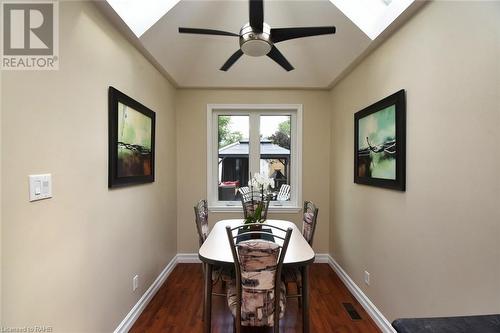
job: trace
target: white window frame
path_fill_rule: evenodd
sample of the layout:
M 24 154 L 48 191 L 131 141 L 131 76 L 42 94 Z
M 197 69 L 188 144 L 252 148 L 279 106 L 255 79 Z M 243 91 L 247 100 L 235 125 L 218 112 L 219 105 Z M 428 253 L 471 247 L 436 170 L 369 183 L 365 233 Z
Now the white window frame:
M 218 124 L 217 117 L 220 115 L 249 115 L 250 142 L 249 161 L 249 169 L 252 175 L 261 165 L 255 165 L 255 161 L 260 161 L 260 144 L 259 140 L 260 128 L 259 116 L 264 115 L 291 115 L 291 155 L 290 162 L 292 166 L 290 184 L 292 188 L 290 200 L 285 202 L 270 201 L 269 212 L 295 213 L 302 209 L 302 104 L 207 104 L 207 198 L 210 212 L 238 212 L 242 210 L 240 201 L 218 201 L 218 186 Z

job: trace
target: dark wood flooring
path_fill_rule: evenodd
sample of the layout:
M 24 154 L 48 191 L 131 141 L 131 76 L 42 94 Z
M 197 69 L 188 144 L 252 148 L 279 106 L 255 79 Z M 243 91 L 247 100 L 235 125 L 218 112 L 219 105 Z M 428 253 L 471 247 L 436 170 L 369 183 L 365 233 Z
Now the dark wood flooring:
M 201 264 L 178 264 L 159 291 L 148 305 L 136 322 L 130 332 L 158 332 L 194 333 L 203 331 L 202 308 L 203 281 Z M 349 292 L 328 264 L 312 264 L 310 270 L 310 325 L 312 333 L 363 333 L 380 332 L 374 323 L 361 306 Z M 233 319 L 227 305 L 225 297 L 213 296 L 212 333 L 224 333 L 233 331 Z M 295 332 L 302 332 L 301 314 L 296 299 L 290 298 L 287 302 L 286 314 L 280 323 L 280 331 L 288 333 Z M 351 303 L 362 318 L 359 320 L 352 320 L 342 303 Z M 253 328 L 243 332 L 272 332 L 272 329 Z

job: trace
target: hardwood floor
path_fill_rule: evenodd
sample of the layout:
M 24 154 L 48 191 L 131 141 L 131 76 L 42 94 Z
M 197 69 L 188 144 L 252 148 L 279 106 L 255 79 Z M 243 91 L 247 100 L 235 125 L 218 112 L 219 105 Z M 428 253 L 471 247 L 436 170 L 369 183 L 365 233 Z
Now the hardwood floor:
M 201 264 L 178 264 L 164 284 L 138 319 L 130 332 L 134 333 L 143 332 L 187 333 L 202 332 L 202 304 L 203 284 Z M 363 333 L 380 332 L 374 323 L 361 306 L 349 292 L 328 264 L 312 264 L 310 271 L 310 316 L 311 332 L 316 333 L 330 332 L 343 333 Z M 225 297 L 213 296 L 212 333 L 225 333 L 233 331 L 233 318 L 228 309 Z M 296 299 L 288 299 L 285 317 L 280 323 L 280 331 L 288 333 L 297 332 L 302 332 L 300 309 L 298 308 Z M 359 320 L 352 320 L 341 303 L 351 303 L 362 318 Z M 247 329 L 243 332 L 272 332 L 272 329 L 253 328 L 255 329 Z

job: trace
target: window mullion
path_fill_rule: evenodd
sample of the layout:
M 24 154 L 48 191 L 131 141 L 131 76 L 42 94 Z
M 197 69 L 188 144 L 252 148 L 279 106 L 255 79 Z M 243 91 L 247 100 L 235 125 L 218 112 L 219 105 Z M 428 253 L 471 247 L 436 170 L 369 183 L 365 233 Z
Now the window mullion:
M 249 141 L 250 145 L 249 154 L 249 171 L 250 175 L 249 179 L 256 173 L 260 173 L 260 127 L 260 115 L 256 112 L 250 112 L 250 126 L 249 130 L 250 136 Z

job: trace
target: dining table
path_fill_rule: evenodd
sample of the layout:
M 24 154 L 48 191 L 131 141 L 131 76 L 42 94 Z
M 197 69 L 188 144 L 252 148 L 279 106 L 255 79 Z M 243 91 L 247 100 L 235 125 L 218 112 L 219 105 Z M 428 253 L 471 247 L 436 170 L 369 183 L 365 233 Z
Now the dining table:
M 229 267 L 234 266 L 234 262 L 226 230 L 226 226 L 233 228 L 244 223 L 244 219 L 225 219 L 217 222 L 210 232 L 207 238 L 199 250 L 199 259 L 205 264 L 204 277 L 204 333 L 211 333 L 212 279 L 212 271 L 214 266 L 221 267 Z M 266 225 L 272 225 L 285 230 L 290 227 L 292 232 L 288 247 L 285 255 L 283 264 L 284 268 L 289 267 L 295 267 L 301 270 L 302 276 L 302 293 L 301 302 L 303 333 L 309 333 L 309 271 L 308 266 L 314 261 L 315 253 L 298 228 L 293 222 L 284 220 L 266 220 L 263 224 L 263 229 Z M 286 232 L 271 227 L 273 234 L 284 238 Z M 275 236 L 275 242 L 281 245 L 283 241 L 279 238 Z

